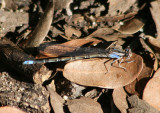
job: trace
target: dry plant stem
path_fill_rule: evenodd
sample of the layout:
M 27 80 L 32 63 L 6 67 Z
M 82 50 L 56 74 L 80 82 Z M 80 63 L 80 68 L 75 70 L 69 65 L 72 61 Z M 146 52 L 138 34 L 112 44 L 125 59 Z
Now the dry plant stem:
M 52 21 L 54 10 L 54 0 L 51 1 L 53 2 L 49 2 L 47 6 L 46 5 L 46 9 L 44 13 L 40 19 L 37 25 L 32 33 L 28 36 L 28 40 L 25 41 L 22 46 L 24 48 L 28 48 L 37 47 L 41 44 L 48 32 L 50 28 Z
M 154 21 L 156 26 L 157 32 L 157 39 L 160 39 L 160 2 L 158 1 L 153 1 L 149 4 L 151 4 L 151 6 L 150 10 Z

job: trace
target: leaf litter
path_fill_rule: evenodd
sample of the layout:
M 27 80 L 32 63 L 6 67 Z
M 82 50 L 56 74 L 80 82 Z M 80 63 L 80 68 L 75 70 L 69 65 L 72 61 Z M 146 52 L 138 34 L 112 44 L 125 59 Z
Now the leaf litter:
M 104 58 L 95 58 L 71 61 L 60 63 L 42 64 L 45 69 L 58 70 L 60 68 L 63 73 L 51 74 L 51 71 L 45 72 L 42 69 L 36 72 L 38 77 L 34 81 L 43 81 L 37 83 L 46 86 L 51 83 L 49 81 L 55 81 L 52 86 L 47 88 L 50 95 L 50 100 L 51 105 L 50 108 L 55 112 L 66 112 L 68 109 L 71 113 L 78 112 L 97 112 L 120 112 L 128 112 L 135 113 L 140 110 L 154 113 L 160 110 L 158 98 L 160 96 L 158 87 L 159 73 L 159 44 L 158 46 L 160 30 L 159 29 L 159 7 L 160 3 L 158 1 L 140 2 L 136 0 L 128 1 L 121 0 L 119 1 L 113 0 L 103 1 L 93 0 L 87 1 L 65 0 L 60 1 L 56 0 L 53 0 L 54 7 L 51 0 L 49 5 L 45 4 L 46 8 L 42 5 L 43 1 L 31 2 L 28 0 L 24 0 L 27 2 L 17 4 L 18 2 L 13 1 L 9 3 L 6 1 L 0 3 L 0 12 L 4 14 L 0 18 L 0 23 L 1 39 L 9 38 L 24 50 L 24 54 L 29 54 L 35 56 L 37 59 L 59 57 L 74 53 L 79 48 L 87 47 L 90 48 L 100 48 L 105 49 L 109 44 L 117 41 L 112 47 L 121 49 L 130 46 L 132 53 L 132 57 L 128 60 L 134 62 L 126 62 L 125 58 L 120 65 L 126 69 L 121 68 L 118 61 L 117 61 L 111 65 L 114 59 Z M 43 12 L 43 16 L 37 21 L 33 19 L 33 24 L 32 21 L 28 21 L 28 11 L 35 12 L 36 9 L 39 14 Z M 29 35 L 24 37 L 26 39 L 19 39 L 27 29 L 26 25 L 32 31 Z M 11 100 L 6 99 L 5 103 L 4 99 L 0 105 L 10 105 L 6 103 Z M 39 54 L 38 54 L 30 47 L 37 47 Z M 17 11 L 22 8 L 25 16 L 21 16 L 22 13 Z M 8 64 L 8 68 L 17 67 L 13 62 L 11 67 Z M 8 52 L 8 56 L 11 56 L 15 54 L 13 50 L 13 53 Z M 94 93 L 86 97 L 90 91 L 94 91 Z M 16 14 L 15 18 L 7 13 Z M 51 77 L 48 79 L 47 73 L 50 73 Z M 0 49 L 1 56 L 5 53 Z M 14 73 L 17 73 L 17 77 L 19 72 L 15 69 Z M 28 4 L 35 6 L 33 9 Z M 35 15 L 36 19 L 38 20 L 39 16 Z M 0 60 L 4 61 L 3 57 L 0 57 Z M 4 62 L 9 62 L 6 58 Z M 30 112 L 27 108 L 25 112 Z M 27 106 L 22 104 L 23 108 Z M 46 112 L 51 110 L 47 108 Z M 13 21 L 10 19 L 5 18 L 13 18 Z M 120 24 L 124 22 L 124 26 Z M 120 104 L 122 100 L 124 104 Z M 20 27 L 22 23 L 24 26 Z M 17 21 L 19 20 L 25 20 L 23 21 Z M 145 4 L 150 4 L 150 6 Z M 11 25 L 6 23 L 11 23 Z M 128 100 L 130 104 L 127 103 Z M 115 104 L 117 108 L 114 107 Z

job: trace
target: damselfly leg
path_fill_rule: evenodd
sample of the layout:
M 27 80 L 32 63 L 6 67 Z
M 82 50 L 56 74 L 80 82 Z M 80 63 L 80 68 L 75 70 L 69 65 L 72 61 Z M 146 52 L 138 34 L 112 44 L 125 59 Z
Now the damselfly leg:
M 121 57 L 122 58 L 118 58 L 112 61 L 107 69 L 107 67 L 106 67 L 105 63 L 109 61 L 107 60 L 108 61 L 104 62 L 104 65 L 107 71 L 105 74 L 109 72 L 111 67 L 113 64 L 114 63 L 117 61 L 118 61 L 118 67 L 122 69 L 126 70 L 126 68 L 122 66 L 121 65 L 122 61 L 123 63 L 123 58 Z M 119 63 L 119 61 L 120 61 L 120 62 Z

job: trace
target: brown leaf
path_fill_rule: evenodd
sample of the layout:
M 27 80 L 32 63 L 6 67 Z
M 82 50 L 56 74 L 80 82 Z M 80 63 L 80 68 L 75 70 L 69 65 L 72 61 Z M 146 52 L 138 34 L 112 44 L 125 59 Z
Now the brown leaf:
M 68 100 L 67 102 L 69 110 L 71 113 L 103 113 L 102 109 L 99 103 L 95 101 L 92 99 L 84 97 L 79 98 L 81 99 Z
M 82 23 L 85 21 L 84 18 L 85 17 L 80 14 L 74 14 L 70 20 L 72 22 L 75 24 Z M 84 27 L 84 26 L 83 25 L 83 27 Z
M 66 27 L 67 26 L 64 26 L 65 30 L 65 34 L 70 40 L 73 34 L 74 35 L 79 38 L 81 36 L 81 32 L 78 30 L 70 26 Z
M 160 84 L 160 76 L 155 76 L 157 77 L 152 77 L 154 78 L 150 79 L 145 88 L 143 94 L 143 99 L 146 101 L 152 106 L 158 110 L 160 110 L 160 86 L 159 88 Z
M 129 10 L 130 7 L 136 3 L 136 0 L 131 0 L 133 1 L 128 0 L 130 1 L 118 0 L 120 1 L 114 0 L 108 0 L 109 6 L 109 8 L 108 15 L 112 16 L 119 15 L 116 13 L 122 14 L 128 10 Z
M 130 12 L 126 14 L 122 14 L 117 16 L 118 15 L 114 16 L 104 16 L 94 17 L 96 18 L 96 22 L 115 22 L 123 20 L 129 18 L 133 17 L 138 13 L 136 12 Z M 142 8 L 143 8 L 143 7 L 142 6 Z
M 142 29 L 142 28 L 144 25 L 144 23 L 140 20 L 136 18 L 134 18 L 132 19 L 123 23 L 125 24 L 121 26 L 120 27 L 117 31 L 118 31 L 123 34 L 133 34 L 137 32 L 141 29 Z
M 72 40 L 65 43 L 59 44 L 55 44 L 51 42 L 52 43 L 46 43 L 40 46 L 39 49 L 40 55 L 36 57 L 38 58 L 42 58 L 43 55 L 43 58 L 48 57 L 57 57 L 65 54 L 68 53 L 75 51 L 76 49 L 88 43 L 91 43 L 96 44 L 101 42 L 100 40 L 94 39 L 75 39 L 77 40 Z
M 118 44 L 122 45 L 123 43 L 124 45 L 124 40 L 121 39 L 124 38 L 130 37 L 133 35 L 129 34 L 124 34 L 118 33 L 114 33 L 114 30 L 111 28 L 106 27 L 104 28 L 100 28 L 95 31 L 91 34 L 88 36 L 84 38 L 87 39 L 94 39 L 94 37 L 98 37 L 106 41 L 114 41 L 118 40 Z
M 157 32 L 157 38 L 160 39 L 160 2 L 158 1 L 154 1 L 150 2 L 151 5 L 150 10 L 154 21 L 156 26 Z
M 64 0 L 58 1 L 60 0 L 55 0 L 54 2 L 55 6 L 55 10 L 62 10 L 63 8 L 67 9 L 72 2 L 72 0 Z
M 4 107 L 0 107 L 0 113 L 27 113 L 17 108 L 8 106 L 2 106 Z
M 148 81 L 151 77 L 153 70 L 153 64 L 154 62 L 151 57 L 147 57 L 146 55 L 143 59 L 145 63 L 143 64 L 143 68 L 139 76 L 131 83 L 125 86 L 125 91 L 126 89 L 127 93 L 131 94 L 135 94 L 139 96 L 142 96 L 144 88 L 146 85 Z
M 160 76 L 160 68 L 154 73 L 153 77 L 157 77 Z
M 118 88 L 116 88 L 114 89 L 112 94 L 114 103 L 116 106 L 121 112 L 122 113 L 127 113 L 128 105 L 126 98 L 127 98 L 127 94 L 126 93 L 122 87 Z
M 148 38 L 148 39 L 150 43 L 158 48 L 160 48 L 160 39 L 159 38 L 155 38 L 149 35 L 144 36 L 147 38 Z
M 123 69 L 119 67 L 117 62 L 115 62 L 111 67 L 111 62 L 114 60 L 107 61 L 110 60 L 106 58 L 102 59 L 91 59 L 79 60 L 68 63 L 64 68 L 63 75 L 69 80 L 76 83 L 83 85 L 89 86 L 93 86 L 107 88 L 115 88 L 124 86 L 130 83 L 135 80 L 135 79 L 140 73 L 142 69 L 143 65 L 143 60 L 139 55 L 133 54 L 131 58 L 130 57 L 130 61 L 135 61 L 130 63 L 125 62 L 121 63 L 121 66 L 126 68 L 126 70 Z M 110 66 L 110 69 L 108 73 L 107 70 L 109 68 Z M 106 62 L 105 64 L 104 66 L 104 62 Z
M 50 96 L 50 102 L 52 107 L 54 111 L 54 113 L 64 113 L 63 108 L 64 101 L 61 97 L 61 96 L 57 94 L 54 90 L 55 89 L 53 89 L 48 86 L 47 87 L 48 92 L 49 90 Z
M 88 36 L 84 38 L 88 39 L 92 38 L 91 39 L 94 37 L 101 37 L 103 35 L 111 34 L 115 31 L 113 29 L 106 27 L 104 28 L 100 28 L 95 31 L 91 34 Z
M 154 52 L 148 45 L 149 44 L 146 44 L 144 40 L 141 38 L 140 37 L 140 41 L 143 47 L 151 53 L 152 53 L 155 58 L 154 65 L 154 70 L 156 71 L 158 68 L 158 59 Z

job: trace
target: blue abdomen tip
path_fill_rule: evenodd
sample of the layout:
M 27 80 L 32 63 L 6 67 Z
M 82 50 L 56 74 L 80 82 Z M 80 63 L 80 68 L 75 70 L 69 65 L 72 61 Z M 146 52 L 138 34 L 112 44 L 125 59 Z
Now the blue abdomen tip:
M 24 61 L 23 64 L 33 64 L 35 62 L 31 60 L 27 60 L 29 61 Z

